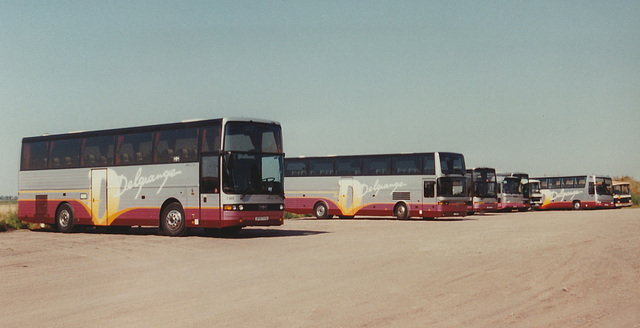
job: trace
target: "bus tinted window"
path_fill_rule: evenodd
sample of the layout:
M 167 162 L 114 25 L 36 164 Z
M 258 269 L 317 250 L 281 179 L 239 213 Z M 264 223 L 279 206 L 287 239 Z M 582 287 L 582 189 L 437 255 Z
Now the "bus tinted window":
M 309 170 L 308 172 L 309 176 L 327 176 L 334 175 L 334 159 L 316 158 L 318 159 L 309 159 Z
M 437 182 L 438 196 L 441 197 L 445 197 L 466 196 L 466 178 L 461 178 L 445 177 L 443 178 L 439 178 Z
M 202 152 L 216 152 L 220 150 L 221 138 L 220 139 L 221 133 L 221 125 L 212 127 L 201 129 L 202 139 Z
M 105 166 L 113 164 L 115 144 L 113 136 L 103 136 L 99 137 L 91 137 L 84 140 L 84 148 L 82 157 L 83 163 L 81 164 L 85 167 Z
M 404 156 L 396 156 L 392 158 L 392 162 L 393 174 L 399 175 L 416 174 L 420 174 L 421 170 L 421 158 L 417 156 Z
M 307 161 L 304 159 L 287 159 L 285 163 L 285 176 L 306 176 L 307 174 Z
M 575 183 L 574 184 L 575 178 L 573 177 L 566 177 L 562 178 L 562 188 L 573 188 Z
M 364 175 L 389 175 L 391 172 L 391 159 L 388 157 L 367 157 L 363 159 Z
M 435 175 L 436 174 L 435 165 L 435 160 L 433 152 L 432 154 L 428 154 L 423 157 L 423 174 L 431 175 Z
M 350 176 L 355 175 L 362 175 L 362 160 L 358 158 L 337 158 L 336 161 L 336 167 L 337 175 L 346 175 Z
M 160 163 L 183 162 L 196 161 L 198 157 L 197 146 L 198 129 L 193 128 L 161 131 L 156 134 L 157 142 L 157 162 Z
M 612 190 L 611 188 L 612 184 L 612 180 L 609 178 L 605 178 L 597 177 L 596 180 L 596 190 L 597 194 L 602 195 L 612 195 Z
M 32 142 L 30 143 L 24 143 L 22 150 L 22 156 L 21 167 L 23 170 L 44 169 L 48 167 L 48 142 Z
M 279 126 L 267 124 L 261 124 L 242 122 L 229 122 L 226 126 L 224 150 L 231 151 L 262 152 L 281 153 L 281 131 Z
M 546 189 L 548 188 L 547 179 L 541 178 L 540 181 L 540 188 L 542 189 Z
M 578 188 L 584 188 L 586 184 L 587 177 L 585 176 L 578 176 L 580 177 L 576 177 L 576 182 L 575 187 Z
M 561 179 L 559 178 L 549 178 L 549 188 L 552 189 L 557 189 L 561 188 Z
M 136 164 L 147 164 L 153 162 L 152 149 L 152 132 L 144 132 L 142 133 L 137 133 L 122 135 L 118 137 L 118 150 L 116 160 L 117 164 L 121 165 Z
M 51 168 L 74 168 L 80 166 L 80 144 L 79 139 L 70 139 L 68 140 L 58 140 L 50 142 L 51 152 Z
M 465 174 L 464 158 L 462 154 L 450 153 L 439 153 L 440 157 L 440 162 L 442 173 L 447 174 Z

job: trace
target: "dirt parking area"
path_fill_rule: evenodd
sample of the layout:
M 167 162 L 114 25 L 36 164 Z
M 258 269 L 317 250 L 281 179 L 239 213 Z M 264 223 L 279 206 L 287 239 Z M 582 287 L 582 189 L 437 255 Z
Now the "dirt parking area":
M 1 327 L 78 327 L 91 326 L 114 327 L 387 327 L 640 327 L 640 209 L 540 212 L 477 215 L 461 220 L 441 220 L 437 221 L 376 219 L 289 220 L 279 228 L 246 228 L 235 238 L 206 237 L 196 230 L 189 237 L 173 238 L 155 235 L 155 229 L 137 228 L 126 234 L 91 232 L 68 234 L 22 230 L 0 234 L 0 281 Z

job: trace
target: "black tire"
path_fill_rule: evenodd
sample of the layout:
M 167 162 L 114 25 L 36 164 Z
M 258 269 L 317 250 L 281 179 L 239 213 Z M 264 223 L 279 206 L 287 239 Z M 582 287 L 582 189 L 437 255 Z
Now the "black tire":
M 55 223 L 57 230 L 63 233 L 69 233 L 74 231 L 75 225 L 75 220 L 73 210 L 69 204 L 66 203 L 61 205 L 58 209 L 56 213 L 56 218 Z
M 409 218 L 409 211 L 406 204 L 402 203 L 398 203 L 400 204 L 397 204 L 394 211 L 394 215 L 396 216 L 398 220 L 405 220 Z
M 572 206 L 573 210 L 579 210 L 581 209 L 581 205 L 580 201 L 574 201 Z
M 183 208 L 179 203 L 171 203 L 166 207 L 162 213 L 161 219 L 161 223 L 164 234 L 170 236 L 183 236 L 186 232 L 186 220 Z
M 317 202 L 314 207 L 313 212 L 317 219 L 326 219 L 329 217 L 328 210 L 327 206 L 323 203 L 321 202 Z

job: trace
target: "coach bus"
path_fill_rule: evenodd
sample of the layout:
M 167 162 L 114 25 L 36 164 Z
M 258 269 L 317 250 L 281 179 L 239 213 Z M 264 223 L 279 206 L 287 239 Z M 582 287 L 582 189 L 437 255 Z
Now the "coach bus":
M 530 209 L 530 196 L 528 190 L 528 174 L 524 173 L 498 173 L 498 180 L 499 189 L 498 194 L 498 209 L 502 211 L 510 211 L 515 210 L 522 211 L 526 211 Z
M 529 193 L 530 197 L 530 204 L 533 209 L 538 209 L 540 206 L 542 202 L 542 195 L 540 191 L 540 181 L 535 179 L 529 179 L 528 188 Z
M 633 206 L 633 203 L 630 191 L 630 183 L 625 181 L 613 181 L 613 186 L 612 191 L 613 195 L 614 205 L 617 208 Z
M 465 162 L 462 154 L 437 152 L 430 153 L 388 154 L 352 156 L 337 156 L 285 158 L 285 211 L 301 214 L 312 214 L 319 219 L 326 219 L 336 215 L 344 217 L 365 216 L 394 216 L 401 220 L 416 217 L 431 218 L 444 217 L 465 216 L 469 199 L 467 193 L 465 175 Z
M 280 123 L 262 120 L 222 118 L 218 119 L 75 133 L 23 138 L 19 182 L 18 216 L 22 221 L 54 225 L 60 232 L 70 232 L 79 226 L 108 226 L 112 227 L 157 226 L 161 234 L 176 236 L 185 234 L 188 228 L 220 229 L 227 232 L 237 232 L 244 226 L 263 226 L 282 225 L 284 212 L 283 159 L 281 128 Z
M 580 175 L 576 176 L 542 177 L 535 179 L 540 181 L 540 190 L 542 194 L 542 203 L 539 209 L 572 209 L 577 210 L 582 209 L 609 208 L 613 208 L 612 179 L 606 176 L 586 175 Z
M 483 167 L 479 168 L 467 169 L 467 185 L 472 204 L 470 213 L 475 212 L 496 211 L 498 203 L 497 192 L 498 188 L 496 174 L 496 170 L 492 168 Z

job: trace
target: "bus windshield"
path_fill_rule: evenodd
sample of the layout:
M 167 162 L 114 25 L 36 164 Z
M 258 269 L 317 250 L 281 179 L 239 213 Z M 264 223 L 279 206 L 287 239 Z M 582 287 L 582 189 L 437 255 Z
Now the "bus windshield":
M 597 177 L 596 180 L 596 193 L 599 195 L 612 195 L 612 180 L 609 178 L 603 178 Z
M 481 197 L 492 197 L 496 196 L 496 173 L 492 170 L 486 170 L 478 169 L 473 171 L 473 192 L 476 196 Z
M 280 126 L 276 125 L 251 122 L 229 122 L 226 126 L 224 147 L 223 149 L 227 151 L 253 152 L 264 153 L 282 153 L 282 142 Z
M 283 159 L 282 155 L 268 155 L 252 153 L 228 153 L 224 156 L 223 169 L 223 176 L 222 183 L 224 192 L 234 194 L 275 194 L 280 195 L 284 194 L 282 173 Z
M 520 178 L 513 177 L 511 178 L 505 178 L 502 183 L 502 189 L 503 193 L 508 194 L 522 194 L 521 184 L 520 182 Z
M 464 158 L 462 154 L 452 153 L 439 153 L 441 169 L 443 174 L 460 174 L 464 175 L 466 170 L 465 165 Z
M 437 180 L 437 186 L 438 192 L 437 196 L 442 197 L 461 197 L 466 196 L 466 178 L 462 177 L 444 177 Z

